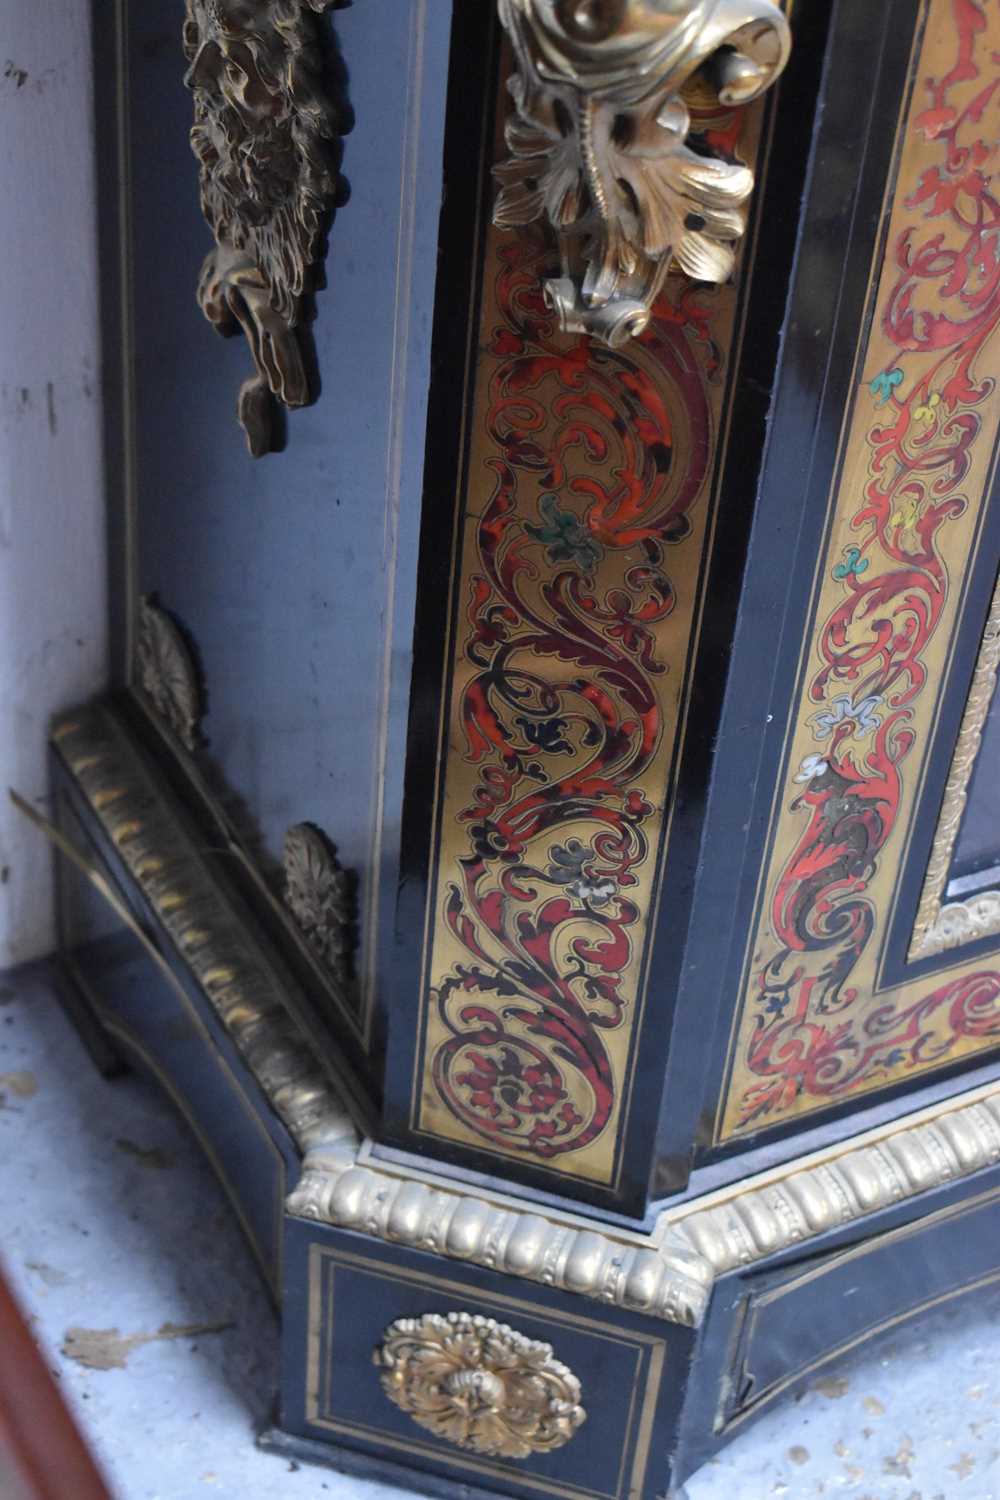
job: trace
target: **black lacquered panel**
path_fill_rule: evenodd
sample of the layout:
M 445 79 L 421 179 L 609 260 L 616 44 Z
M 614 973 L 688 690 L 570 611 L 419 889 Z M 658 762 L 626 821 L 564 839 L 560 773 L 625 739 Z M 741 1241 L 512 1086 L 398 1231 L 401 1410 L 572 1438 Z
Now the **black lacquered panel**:
M 512 1289 L 509 1280 L 427 1254 L 400 1251 L 349 1233 L 290 1219 L 288 1225 L 285 1353 L 286 1393 L 281 1422 L 286 1432 L 388 1457 L 419 1472 L 426 1469 L 484 1489 L 526 1497 L 559 1497 L 563 1500 L 652 1500 L 665 1483 L 670 1413 L 677 1375 L 692 1334 L 624 1313 L 606 1314 L 595 1304 L 524 1285 Z M 395 1321 L 460 1312 L 501 1324 L 497 1337 L 517 1364 L 517 1337 L 550 1346 L 552 1357 L 576 1376 L 586 1417 L 563 1445 L 514 1457 L 493 1456 L 439 1437 L 386 1395 L 375 1356 Z M 407 1403 L 425 1414 L 443 1403 L 418 1382 Z M 462 1364 L 460 1358 L 435 1369 L 435 1378 L 444 1379 Z M 473 1419 L 470 1431 L 486 1431 Z M 530 1420 L 521 1430 L 536 1432 Z
M 204 695 L 196 766 L 272 887 L 280 889 L 283 838 L 289 825 L 312 821 L 336 844 L 341 864 L 356 873 L 359 905 L 357 987 L 346 1023 L 368 1041 L 377 986 L 376 957 L 393 893 L 397 854 L 401 727 L 405 716 L 414 589 L 413 577 L 440 190 L 440 154 L 450 5 L 417 5 L 391 17 L 383 6 L 360 5 L 336 12 L 336 44 L 327 20 L 302 24 L 327 28 L 323 87 L 349 124 L 342 165 L 345 181 L 313 307 L 316 404 L 287 414 L 285 450 L 253 460 L 236 419 L 237 392 L 252 366 L 244 337 L 219 338 L 196 300 L 202 263 L 214 240 L 200 210 L 198 166 L 188 140 L 194 110 L 181 43 L 182 6 L 160 0 L 124 5 L 125 119 L 128 183 L 125 469 L 130 491 L 133 627 L 139 594 L 149 596 L 175 619 L 191 650 Z M 265 31 L 273 8 L 260 7 Z

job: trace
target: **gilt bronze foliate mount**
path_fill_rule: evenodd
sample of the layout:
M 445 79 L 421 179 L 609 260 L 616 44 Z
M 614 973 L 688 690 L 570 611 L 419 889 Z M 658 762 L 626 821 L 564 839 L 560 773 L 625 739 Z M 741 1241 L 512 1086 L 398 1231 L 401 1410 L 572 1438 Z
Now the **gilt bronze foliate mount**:
M 615 347 L 642 332 L 672 263 L 697 280 L 721 283 L 732 271 L 754 173 L 693 136 L 685 90 L 697 77 L 725 107 L 744 104 L 763 92 L 780 74 L 789 56 L 788 22 L 772 0 L 498 0 L 500 18 L 512 41 L 517 65 L 509 83 L 516 108 L 506 133 L 510 156 L 496 171 L 501 184 L 493 217 L 501 229 L 545 219 L 557 235 L 562 275 L 544 282 L 545 295 L 565 331 L 589 333 Z M 298 408 L 314 400 L 307 332 L 309 295 L 319 283 L 326 230 L 340 193 L 340 139 L 350 116 L 331 85 L 319 20 L 338 0 L 186 0 L 184 45 L 195 112 L 190 142 L 200 165 L 201 207 L 216 240 L 199 277 L 198 304 L 221 334 L 244 333 L 256 368 L 239 392 L 238 415 L 253 457 L 277 446 L 277 404 Z
M 569 1442 L 586 1418 L 576 1374 L 554 1357 L 551 1345 L 533 1339 L 492 1318 L 460 1311 L 398 1319 L 387 1328 L 373 1357 L 386 1395 L 421 1427 L 463 1449 L 493 1457 L 523 1459 L 532 1454 L 552 1452 Z
M 563 274 L 544 283 L 545 296 L 565 331 L 590 334 L 614 347 L 643 332 L 672 263 L 695 280 L 718 283 L 730 276 L 754 179 L 750 168 L 713 150 L 705 137 L 694 138 L 685 89 L 696 82 L 706 85 L 721 106 L 743 105 L 758 96 L 779 76 L 789 56 L 790 36 L 786 18 L 771 0 L 498 0 L 500 18 L 512 41 L 516 64 L 509 85 L 516 108 L 505 129 L 510 158 L 495 169 L 501 185 L 493 212 L 495 225 L 506 230 L 544 219 L 557 236 Z
M 341 134 L 349 127 L 349 113 L 332 86 L 321 19 L 339 0 L 186 0 L 183 46 L 188 65 L 185 81 L 194 98 L 191 145 L 199 164 L 201 208 L 216 242 L 202 266 L 197 299 L 207 319 L 225 336 L 244 332 L 256 370 L 239 391 L 238 414 L 251 455 L 259 457 L 276 447 L 278 403 L 293 409 L 314 401 L 307 330 L 309 296 L 319 284 L 327 227 L 343 188 L 339 171 Z

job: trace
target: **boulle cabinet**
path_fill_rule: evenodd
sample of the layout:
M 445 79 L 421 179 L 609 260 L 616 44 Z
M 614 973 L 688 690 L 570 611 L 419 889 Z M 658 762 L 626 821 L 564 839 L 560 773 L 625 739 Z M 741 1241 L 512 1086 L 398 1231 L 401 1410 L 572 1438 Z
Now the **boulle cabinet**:
M 282 1315 L 282 1389 L 266 1445 L 438 1494 L 649 1500 L 669 1492 L 782 1390 L 885 1327 L 1000 1276 L 1000 761 L 997 447 L 1000 275 L 999 0 L 353 0 L 121 0 L 100 10 L 97 47 L 114 680 L 108 695 L 58 719 L 51 748 L 64 999 L 100 1068 L 144 1068 L 168 1092 L 216 1169 Z

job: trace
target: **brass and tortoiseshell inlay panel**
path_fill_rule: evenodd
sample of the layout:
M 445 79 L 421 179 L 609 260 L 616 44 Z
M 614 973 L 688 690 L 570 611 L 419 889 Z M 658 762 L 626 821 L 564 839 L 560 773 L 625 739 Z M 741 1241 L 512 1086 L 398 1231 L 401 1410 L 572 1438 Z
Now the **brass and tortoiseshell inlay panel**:
M 994 469 L 1000 398 L 994 374 L 1000 316 L 1000 207 L 994 185 L 1000 117 L 995 58 L 1000 44 L 1000 10 L 979 0 L 928 0 L 913 68 L 914 85 L 900 121 L 897 170 L 858 363 L 824 552 L 818 560 L 814 613 L 801 656 L 797 705 L 787 728 L 785 780 L 775 788 L 769 855 L 763 866 L 718 1128 L 720 1139 L 774 1125 L 945 1065 L 1000 1043 L 1000 963 L 995 956 L 962 961 L 902 984 L 882 983 L 881 965 L 903 868 L 926 783 L 929 751 L 980 537 Z
M 444 705 L 437 795 L 440 829 L 423 961 L 423 1028 L 412 1092 L 413 1129 L 601 1184 L 614 1184 L 630 1093 L 631 1059 L 639 1028 L 673 779 L 688 694 L 688 663 L 701 612 L 700 577 L 711 534 L 718 457 L 724 444 L 727 379 L 741 301 L 738 284 L 706 288 L 672 276 L 644 335 L 618 350 L 562 332 L 542 296 L 545 245 L 531 228 L 514 236 L 491 229 L 487 235 L 475 366 L 470 395 L 466 492 L 458 497 L 449 695 Z M 755 160 L 761 118 L 758 107 L 710 112 L 692 99 L 702 130 L 719 149 Z

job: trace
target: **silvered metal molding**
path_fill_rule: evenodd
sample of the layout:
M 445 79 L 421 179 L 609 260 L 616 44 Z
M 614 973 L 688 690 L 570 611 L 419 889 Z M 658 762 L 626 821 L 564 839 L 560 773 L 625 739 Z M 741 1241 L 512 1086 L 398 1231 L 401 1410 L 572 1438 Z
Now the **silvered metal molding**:
M 307 299 L 318 283 L 327 227 L 340 192 L 340 143 L 347 115 L 332 93 L 325 71 L 320 17 L 340 0 L 187 0 L 182 44 L 188 64 L 185 81 L 194 98 L 191 145 L 199 164 L 201 208 L 216 241 L 202 267 L 197 296 L 204 315 L 223 336 L 244 332 L 256 370 L 240 389 L 237 412 L 251 455 L 259 458 L 277 443 L 276 402 L 291 408 L 306 406 L 315 399 L 308 369 Z
M 513 1195 L 464 1193 L 453 1182 L 410 1171 L 392 1171 L 379 1161 L 363 1160 L 341 1139 L 326 1147 L 317 1144 L 306 1156 L 302 1177 L 286 1203 L 290 1214 L 351 1229 L 378 1239 L 428 1251 L 678 1324 L 698 1326 L 707 1307 L 712 1278 L 709 1264 L 683 1237 L 668 1229 L 649 1235 L 600 1226 L 582 1216 L 531 1211 Z
M 515 107 L 505 131 L 510 158 L 494 170 L 501 184 L 494 210 L 494 224 L 506 230 L 543 219 L 556 233 L 562 266 L 561 276 L 544 282 L 545 296 L 565 331 L 588 333 L 615 347 L 643 331 L 672 262 L 697 281 L 722 282 L 733 272 L 736 243 L 745 230 L 744 207 L 754 185 L 751 169 L 692 139 L 690 113 L 682 91 L 698 76 L 724 107 L 748 103 L 780 75 L 790 52 L 788 21 L 771 0 L 498 0 L 500 18 L 510 37 L 516 65 L 509 84 Z
M 1000 1162 L 1000 1079 L 766 1173 L 662 1212 L 648 1233 L 597 1222 L 581 1213 L 533 1208 L 512 1193 L 465 1189 L 453 1179 L 377 1159 L 364 1133 L 363 1110 L 345 1078 L 322 1065 L 285 999 L 281 979 L 254 934 L 236 915 L 195 843 L 161 799 L 121 723 L 105 708 L 66 717 L 55 729 L 55 740 L 77 784 L 224 1024 L 303 1156 L 302 1172 L 285 1205 L 291 1215 L 350 1229 L 374 1239 L 438 1254 L 681 1325 L 698 1326 L 706 1313 L 715 1278 L 786 1250 L 807 1251 L 814 1240 Z
M 462 1194 L 452 1182 L 426 1174 L 405 1173 L 371 1160 L 361 1162 L 345 1140 L 309 1151 L 300 1183 L 287 1200 L 290 1213 L 349 1228 L 376 1238 L 464 1260 L 678 1324 L 699 1326 L 707 1309 L 715 1278 L 785 1250 L 807 1249 L 811 1240 L 1000 1162 L 1000 1081 L 812 1156 L 661 1214 L 649 1234 L 634 1233 L 569 1215 L 528 1212 L 515 1197 Z

